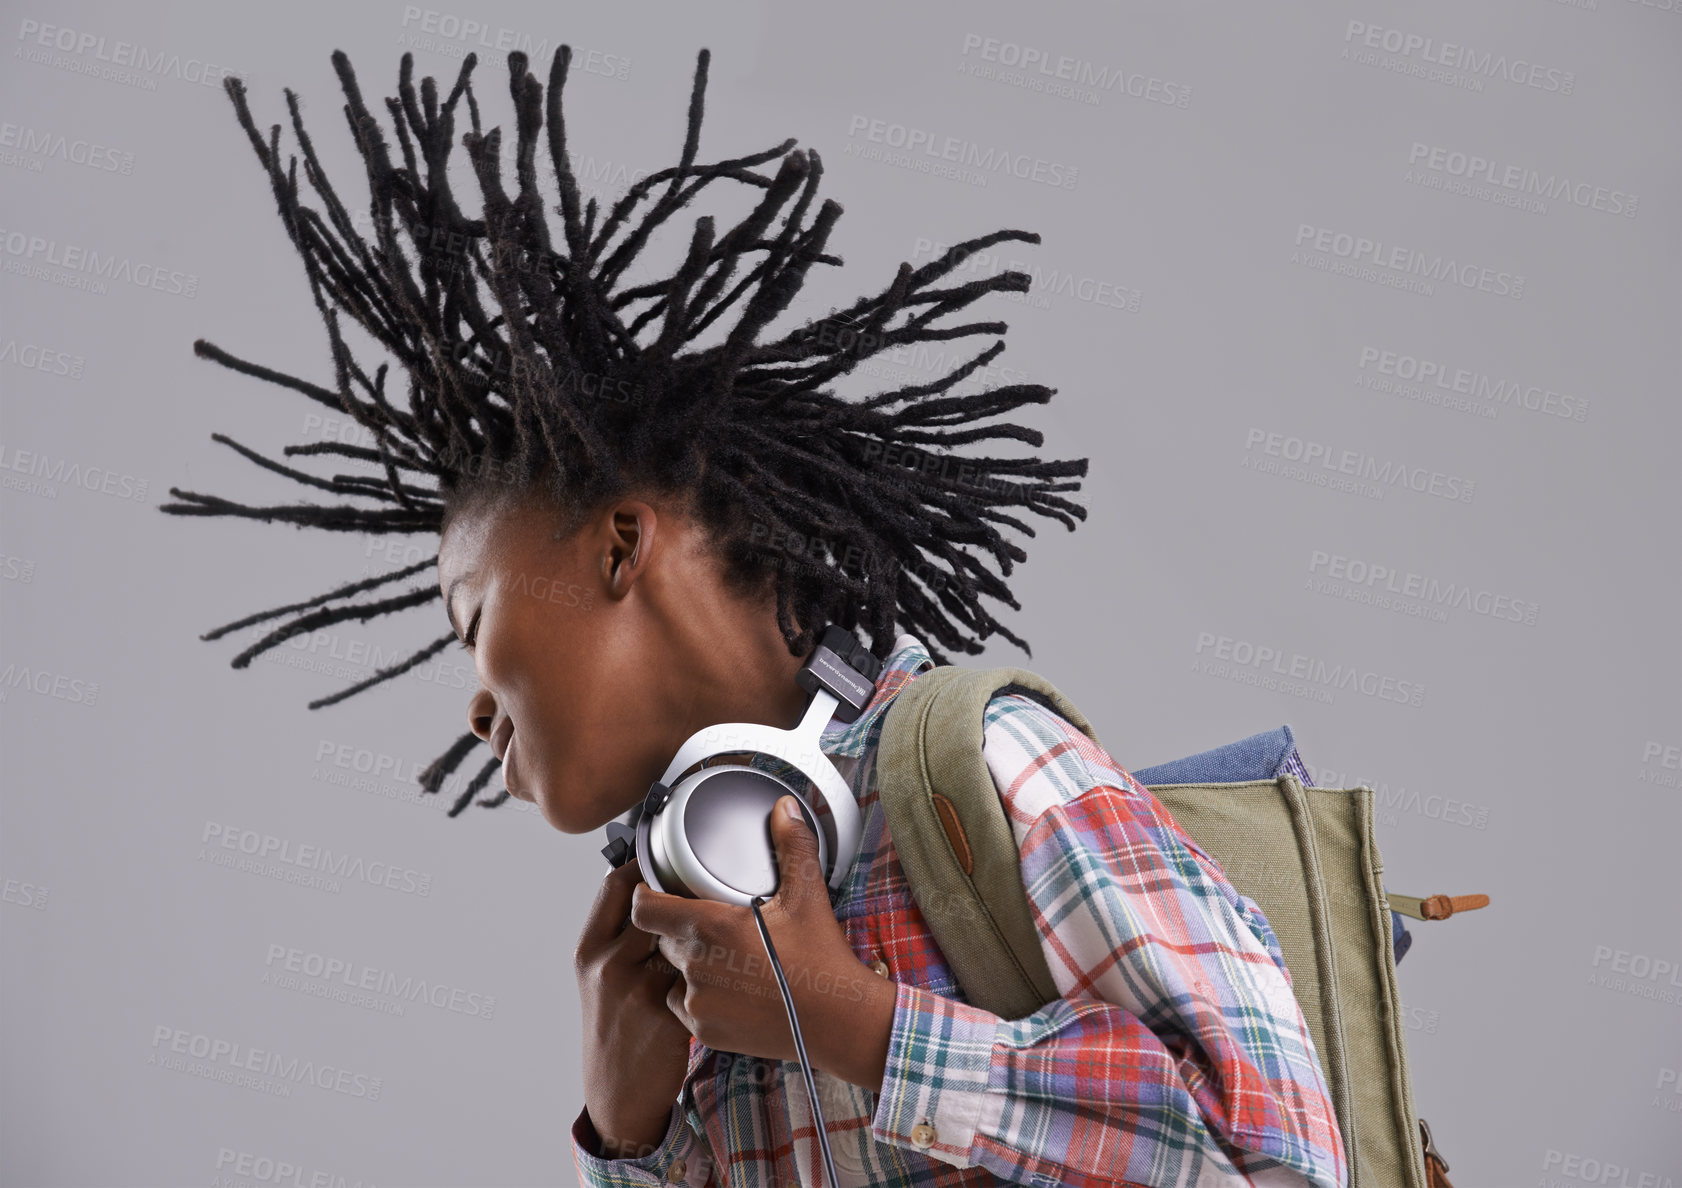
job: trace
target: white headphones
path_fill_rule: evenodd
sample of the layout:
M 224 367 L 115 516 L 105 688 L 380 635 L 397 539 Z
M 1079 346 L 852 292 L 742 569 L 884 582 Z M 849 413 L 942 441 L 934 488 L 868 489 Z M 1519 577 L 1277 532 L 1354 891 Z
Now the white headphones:
M 831 890 L 839 889 L 860 847 L 861 821 L 857 803 L 844 778 L 819 748 L 820 735 L 830 718 L 854 722 L 872 697 L 883 664 L 846 629 L 832 623 L 795 678 L 812 696 L 797 727 L 789 731 L 751 723 L 719 724 L 699 731 L 686 741 L 627 821 L 610 822 L 603 854 L 616 868 L 635 856 L 647 885 L 662 892 L 745 905 L 752 911 L 784 1001 L 829 1184 L 839 1182 L 792 994 L 759 906 L 775 893 L 779 879 L 769 817 L 781 795 L 793 794 L 818 842 L 820 867 Z M 776 774 L 740 763 L 707 765 L 714 757 L 742 752 L 778 759 L 806 777 L 821 794 L 834 824 L 833 842 L 826 835 L 806 795 Z
M 844 628 L 832 623 L 795 678 L 812 696 L 799 724 L 790 730 L 749 723 L 724 723 L 704 728 L 685 741 L 640 805 L 606 827 L 610 841 L 601 851 L 616 868 L 634 855 L 650 888 L 664 892 L 746 905 L 756 896 L 772 897 L 778 882 L 769 816 L 781 795 L 794 795 L 818 841 L 820 866 L 830 889 L 839 889 L 858 851 L 863 823 L 851 788 L 819 746 L 820 736 L 831 717 L 845 723 L 855 721 L 871 698 L 883 663 Z M 807 791 L 768 771 L 741 763 L 708 764 L 715 757 L 746 752 L 781 760 L 807 778 L 821 794 L 833 824 L 833 840 L 821 826 Z

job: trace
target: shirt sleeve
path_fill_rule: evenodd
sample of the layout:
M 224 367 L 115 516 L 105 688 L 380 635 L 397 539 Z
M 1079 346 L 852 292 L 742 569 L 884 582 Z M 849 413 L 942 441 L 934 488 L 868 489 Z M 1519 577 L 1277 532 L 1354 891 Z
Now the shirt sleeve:
M 1012 823 L 1031 909 L 1060 997 L 1021 1019 L 1009 1019 L 909 984 L 899 983 L 887 1062 L 872 1129 L 875 1138 L 962 1167 L 979 1166 L 1012 1183 L 1085 1186 L 1128 1184 L 1206 1188 L 1215 1185 L 1347 1188 L 1346 1158 L 1324 1074 L 1270 928 L 1254 902 L 1238 895 L 1213 861 L 1135 780 L 1074 727 L 1026 697 L 1005 694 L 990 703 L 983 751 Z
M 633 1158 L 609 1158 L 591 1153 L 599 1147 L 599 1137 L 586 1110 L 582 1108 L 571 1129 L 573 1155 L 580 1185 L 590 1188 L 630 1188 L 640 1186 L 683 1184 L 693 1188 L 716 1188 L 720 1181 L 715 1177 L 713 1155 L 707 1140 L 689 1125 L 680 1099 L 674 1105 L 667 1129 L 660 1143 L 649 1153 Z

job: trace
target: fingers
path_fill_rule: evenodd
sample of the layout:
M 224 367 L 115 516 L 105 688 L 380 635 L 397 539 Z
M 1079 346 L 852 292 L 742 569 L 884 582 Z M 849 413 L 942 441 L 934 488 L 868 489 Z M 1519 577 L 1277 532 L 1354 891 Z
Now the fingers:
M 604 875 L 580 935 L 577 950 L 581 956 L 591 955 L 604 948 L 619 934 L 628 921 L 633 888 L 641 879 L 640 864 L 633 858 Z
M 700 929 L 719 922 L 732 906 L 715 901 L 660 892 L 644 884 L 631 895 L 630 918 L 632 925 L 647 932 L 682 939 L 694 939 Z
M 773 899 L 787 910 L 820 897 L 827 901 L 827 890 L 820 862 L 816 837 L 793 796 L 786 795 L 778 799 L 771 815 L 771 830 L 779 873 L 778 884 Z M 792 817 L 786 811 L 789 807 L 795 811 Z
M 626 964 L 643 967 L 659 976 L 670 976 L 677 968 L 658 951 L 659 936 L 636 926 L 631 920 L 631 905 L 636 888 L 640 885 L 646 886 L 637 863 L 633 860 L 605 874 L 576 951 L 579 961 L 600 962 L 606 965 Z
M 627 922 L 624 931 L 610 941 L 603 953 L 609 962 L 620 962 L 643 966 L 658 973 L 668 973 L 674 968 L 663 956 L 659 948 L 660 936 L 642 930 Z

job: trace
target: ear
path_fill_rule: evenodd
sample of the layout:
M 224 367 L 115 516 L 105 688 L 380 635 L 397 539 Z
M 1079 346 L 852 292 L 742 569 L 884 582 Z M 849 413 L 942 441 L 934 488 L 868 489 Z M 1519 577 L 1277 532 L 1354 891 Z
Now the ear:
M 608 596 L 616 599 L 624 597 L 649 565 L 653 554 L 658 524 L 657 512 L 648 503 L 633 499 L 617 500 L 605 510 L 601 524 L 600 566 Z

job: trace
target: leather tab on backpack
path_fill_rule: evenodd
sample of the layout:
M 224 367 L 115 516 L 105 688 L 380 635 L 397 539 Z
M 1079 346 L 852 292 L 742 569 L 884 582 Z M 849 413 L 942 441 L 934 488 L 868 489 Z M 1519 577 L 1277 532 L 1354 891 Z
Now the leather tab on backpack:
M 1463 912 L 1486 906 L 1490 901 L 1489 896 L 1481 893 L 1453 896 L 1439 894 L 1423 898 L 1417 898 L 1387 891 L 1385 895 L 1388 906 L 1392 911 L 1420 920 L 1434 920 L 1445 919 L 1457 912 Z
M 1459 911 L 1465 911 L 1483 907 L 1490 902 L 1487 894 L 1475 893 L 1461 896 L 1450 896 L 1439 894 L 1427 897 L 1421 903 L 1422 918 L 1430 920 L 1444 919 Z
M 931 798 L 953 853 L 967 877 L 972 876 L 974 865 L 973 855 L 956 809 L 949 799 L 938 792 L 932 792 Z

